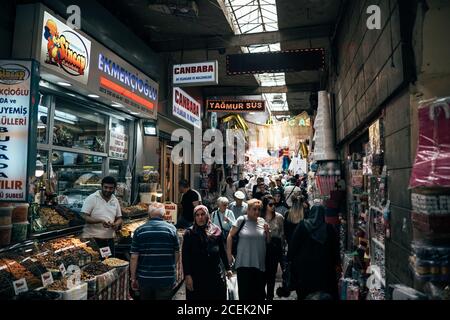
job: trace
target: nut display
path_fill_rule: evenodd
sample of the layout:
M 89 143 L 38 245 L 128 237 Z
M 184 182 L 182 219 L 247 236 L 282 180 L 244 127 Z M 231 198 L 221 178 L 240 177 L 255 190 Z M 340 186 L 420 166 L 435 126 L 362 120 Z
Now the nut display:
M 69 222 L 68 220 L 61 216 L 58 212 L 53 209 L 49 208 L 43 208 L 39 211 L 40 213 L 40 217 L 42 221 L 45 226 L 63 226 L 68 224 Z
M 147 219 L 142 219 L 144 220 L 139 220 L 132 223 L 131 223 L 124 225 L 120 231 L 120 233 L 121 237 L 128 238 L 126 237 L 131 237 L 131 234 L 139 227 L 147 222 Z
M 128 265 L 128 262 L 120 259 L 114 258 L 106 258 L 102 263 L 108 266 L 113 268 L 116 267 L 120 267 Z
M 67 281 L 64 279 L 54 281 L 51 285 L 50 284 L 47 288 L 48 290 L 57 291 L 65 291 L 69 290 L 67 286 Z
M 110 267 L 106 265 L 101 262 L 95 262 L 88 265 L 84 268 L 83 269 L 84 272 L 92 278 L 108 272 L 112 269 Z

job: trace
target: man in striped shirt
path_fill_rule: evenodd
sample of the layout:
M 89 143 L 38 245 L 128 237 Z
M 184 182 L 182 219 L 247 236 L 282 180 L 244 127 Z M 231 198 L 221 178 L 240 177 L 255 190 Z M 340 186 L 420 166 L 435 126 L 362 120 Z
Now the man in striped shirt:
M 171 299 L 172 290 L 176 281 L 176 266 L 179 260 L 179 245 L 176 228 L 162 219 L 165 212 L 164 205 L 157 203 L 149 206 L 149 212 L 150 218 L 148 222 L 140 227 L 134 232 L 131 249 L 130 274 L 131 272 L 131 285 L 133 290 L 139 290 L 141 300 L 167 300 Z

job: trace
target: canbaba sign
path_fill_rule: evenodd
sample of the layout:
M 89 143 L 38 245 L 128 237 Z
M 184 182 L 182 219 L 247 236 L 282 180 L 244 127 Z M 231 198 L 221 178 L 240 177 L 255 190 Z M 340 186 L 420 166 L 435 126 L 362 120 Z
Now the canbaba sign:
M 73 30 L 62 22 L 45 11 L 42 28 L 40 61 L 43 66 L 51 70 L 69 77 L 86 85 L 88 81 L 90 61 L 91 42 L 89 40 Z
M 173 115 L 194 126 L 201 128 L 201 105 L 196 100 L 189 96 L 186 92 L 179 88 L 175 87 L 173 89 Z
M 211 61 L 209 62 L 196 63 L 188 64 L 181 64 L 173 66 L 173 84 L 177 86 L 190 86 L 213 85 L 218 85 L 218 61 Z
M 14 202 L 21 201 L 27 201 L 27 179 L 28 159 L 29 132 L 31 116 L 30 100 L 32 95 L 31 91 L 32 67 L 32 61 L 22 61 L 18 60 L 8 61 L 0 60 L 0 201 Z
M 232 113 L 253 112 L 265 112 L 265 101 L 261 100 L 207 100 L 207 112 L 221 112 Z

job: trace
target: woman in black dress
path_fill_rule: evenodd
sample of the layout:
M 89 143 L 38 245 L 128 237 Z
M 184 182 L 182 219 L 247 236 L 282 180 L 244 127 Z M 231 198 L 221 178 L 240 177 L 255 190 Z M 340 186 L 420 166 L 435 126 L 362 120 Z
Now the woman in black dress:
M 228 276 L 232 275 L 230 269 L 220 228 L 211 222 L 208 209 L 204 205 L 199 205 L 194 210 L 194 222 L 193 226 L 186 230 L 183 240 L 182 253 L 183 270 L 185 279 L 186 291 L 186 300 L 226 300 L 226 283 L 221 265 L 222 261 Z
M 337 271 L 340 266 L 340 261 L 339 242 L 333 227 L 325 223 L 325 207 L 318 205 L 314 205 L 311 209 L 306 219 L 301 221 L 293 234 L 291 242 L 289 245 L 288 258 L 291 264 L 291 283 L 296 289 L 299 300 L 304 300 L 308 295 L 320 292 L 330 294 L 334 299 L 338 300 L 338 284 Z

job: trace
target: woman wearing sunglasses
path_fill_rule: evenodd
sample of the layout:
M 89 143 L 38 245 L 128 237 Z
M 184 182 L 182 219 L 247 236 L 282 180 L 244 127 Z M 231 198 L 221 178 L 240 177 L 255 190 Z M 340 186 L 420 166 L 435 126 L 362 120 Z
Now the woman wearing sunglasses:
M 275 200 L 273 196 L 269 195 L 263 197 L 262 217 L 269 226 L 270 234 L 270 241 L 267 245 L 265 263 L 266 269 L 265 273 L 266 293 L 266 300 L 273 300 L 274 296 L 275 281 L 278 265 L 282 263 L 283 249 L 283 245 L 285 240 L 284 231 L 284 218 L 280 213 L 276 212 L 275 205 Z

